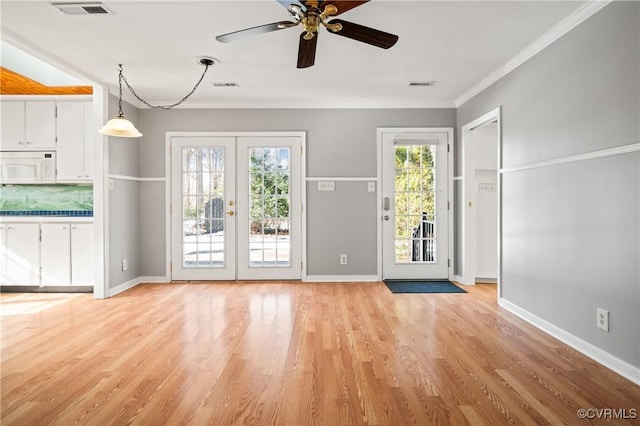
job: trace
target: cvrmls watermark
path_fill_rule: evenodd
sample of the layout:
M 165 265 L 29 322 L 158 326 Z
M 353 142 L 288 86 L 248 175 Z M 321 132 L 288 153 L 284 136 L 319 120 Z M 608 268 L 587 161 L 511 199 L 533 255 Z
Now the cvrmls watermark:
M 629 409 L 623 408 L 624 409 L 601 408 L 581 408 L 577 410 L 577 416 L 582 419 L 634 419 L 638 418 L 638 413 L 637 409 L 633 408 Z

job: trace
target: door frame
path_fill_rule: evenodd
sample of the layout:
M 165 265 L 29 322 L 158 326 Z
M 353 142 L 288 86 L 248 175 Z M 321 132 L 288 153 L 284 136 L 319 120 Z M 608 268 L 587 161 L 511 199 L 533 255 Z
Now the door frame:
M 475 251 L 476 233 L 476 214 L 474 208 L 468 208 L 469 203 L 475 207 L 475 198 L 474 193 L 476 185 L 475 176 L 472 172 L 473 162 L 469 160 L 473 139 L 471 132 L 493 122 L 497 122 L 497 182 L 496 186 L 497 196 L 497 277 L 497 298 L 501 299 L 501 243 L 502 233 L 501 222 L 502 196 L 501 189 L 502 175 L 501 171 L 502 165 L 502 155 L 501 151 L 502 141 L 501 106 L 492 110 L 462 126 L 461 136 L 462 140 L 462 164 L 460 169 L 463 191 L 462 189 L 463 204 L 459 206 L 462 222 L 462 229 L 458 243 L 462 244 L 462 258 L 458 260 L 462 263 L 462 276 L 455 276 L 460 282 L 466 285 L 475 285 L 476 273 Z
M 383 227 L 383 207 L 382 174 L 383 166 L 382 162 L 383 138 L 383 133 L 410 133 L 431 132 L 446 133 L 448 138 L 447 145 L 448 152 L 447 159 L 447 180 L 448 226 L 447 239 L 448 237 L 448 257 L 449 261 L 447 270 L 448 279 L 453 279 L 453 257 L 454 253 L 453 226 L 453 203 L 452 199 L 453 191 L 453 182 L 454 134 L 454 127 L 379 127 L 377 130 L 377 178 L 379 183 L 378 187 L 376 216 L 377 218 L 377 274 L 378 280 L 382 280 L 383 274 L 382 268 L 383 262 L 383 241 L 382 237 Z
M 304 207 L 306 200 L 306 132 L 302 131 L 199 131 L 170 131 L 165 133 L 165 174 L 167 177 L 165 183 L 165 275 L 170 282 L 172 275 L 171 255 L 173 242 L 172 238 L 171 193 L 171 140 L 175 137 L 291 137 L 299 137 L 301 145 L 300 162 L 300 169 L 301 227 L 300 231 L 301 245 L 301 257 L 302 261 L 301 270 L 301 276 L 303 279 L 306 275 L 307 256 L 306 251 L 306 213 Z

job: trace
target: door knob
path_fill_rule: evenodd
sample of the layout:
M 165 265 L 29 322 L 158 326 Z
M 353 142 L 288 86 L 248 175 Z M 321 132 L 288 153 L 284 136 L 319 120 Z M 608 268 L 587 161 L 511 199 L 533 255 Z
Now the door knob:
M 234 216 L 234 211 L 229 211 L 226 213 L 230 216 Z
M 389 216 L 387 215 L 386 215 L 382 218 L 386 221 L 390 220 L 389 219 Z

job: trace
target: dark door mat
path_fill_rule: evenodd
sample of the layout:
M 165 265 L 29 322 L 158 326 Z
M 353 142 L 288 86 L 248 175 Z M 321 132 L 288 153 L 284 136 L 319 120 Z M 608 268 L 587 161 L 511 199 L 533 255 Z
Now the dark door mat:
M 383 280 L 392 293 L 466 293 L 468 292 L 447 280 Z

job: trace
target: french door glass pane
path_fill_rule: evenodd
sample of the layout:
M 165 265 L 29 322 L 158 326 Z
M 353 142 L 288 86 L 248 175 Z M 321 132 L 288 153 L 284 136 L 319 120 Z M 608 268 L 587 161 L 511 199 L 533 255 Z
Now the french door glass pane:
M 183 268 L 208 268 L 224 266 L 224 217 L 225 191 L 224 148 L 219 147 L 182 148 L 182 189 L 183 247 Z
M 435 226 L 436 222 L 435 184 L 436 168 L 436 145 L 395 145 L 395 177 L 394 181 L 395 203 L 395 238 L 395 263 L 436 263 L 436 244 Z
M 249 151 L 249 179 L 250 185 L 249 204 L 250 208 L 249 221 L 249 267 L 291 267 L 291 244 L 289 232 L 291 195 L 289 183 L 291 171 L 290 158 L 290 148 L 274 147 L 251 147 Z

